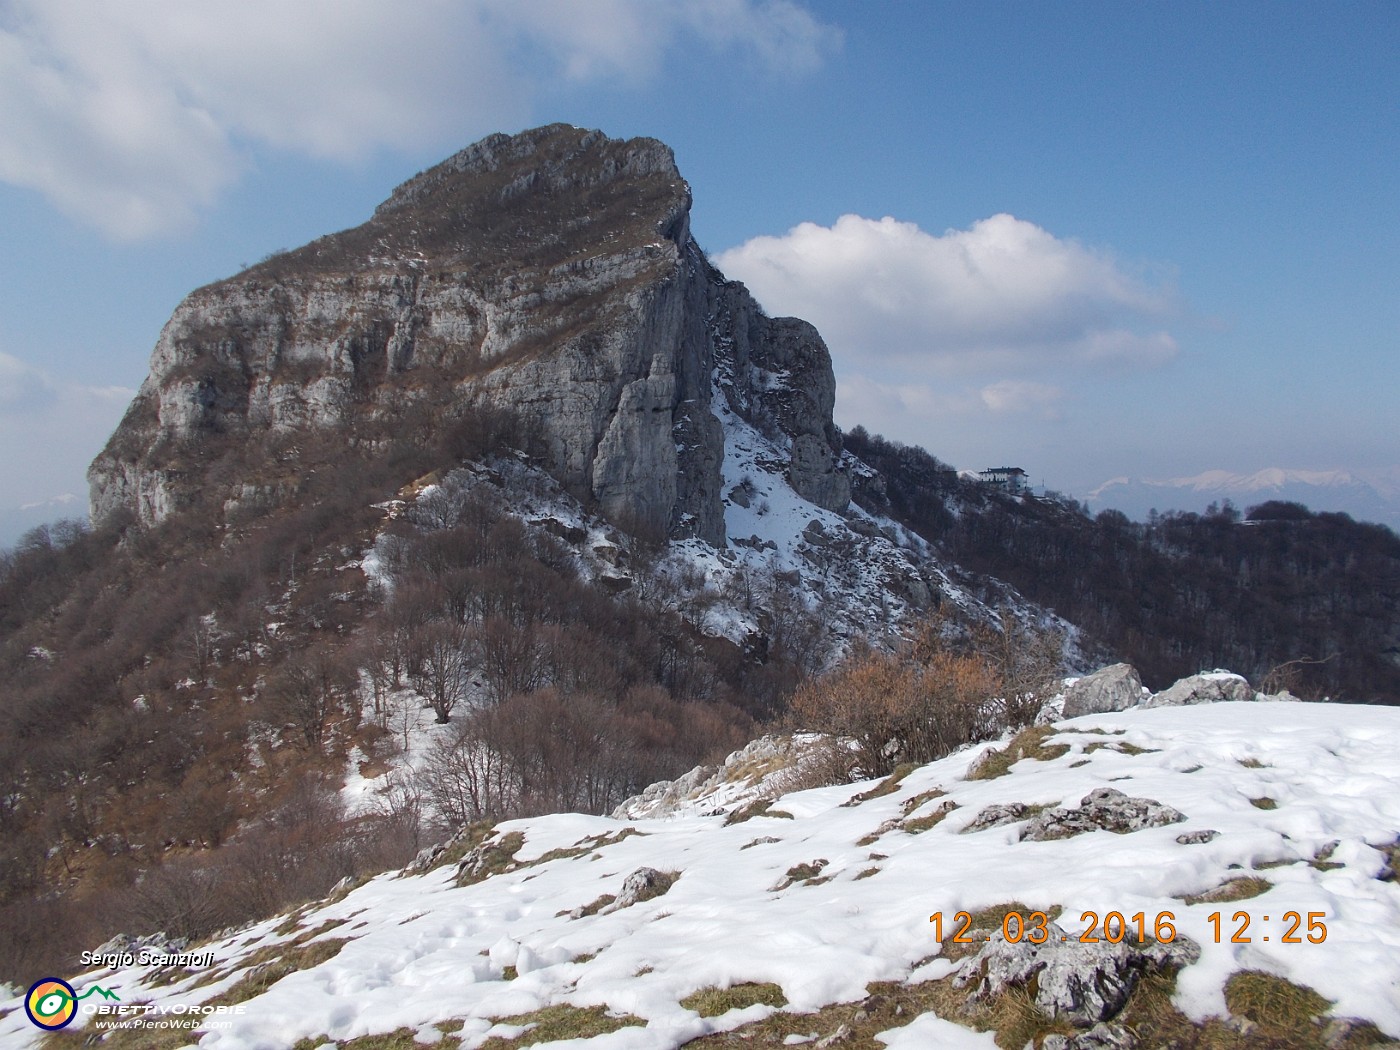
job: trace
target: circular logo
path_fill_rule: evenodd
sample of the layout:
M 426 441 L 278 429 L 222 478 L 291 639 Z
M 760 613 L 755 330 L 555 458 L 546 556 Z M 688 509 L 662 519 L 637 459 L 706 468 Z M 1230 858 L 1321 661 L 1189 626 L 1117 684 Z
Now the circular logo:
M 76 1012 L 76 992 L 70 984 L 60 979 L 44 978 L 34 983 L 29 990 L 25 1000 L 25 1009 L 28 1017 L 36 1026 L 48 1030 L 57 1030 L 69 1025 Z

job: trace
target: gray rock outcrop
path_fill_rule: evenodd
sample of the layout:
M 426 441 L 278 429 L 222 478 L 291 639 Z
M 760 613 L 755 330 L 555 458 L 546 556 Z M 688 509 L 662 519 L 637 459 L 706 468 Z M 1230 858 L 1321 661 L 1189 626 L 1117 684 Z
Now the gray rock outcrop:
M 617 820 L 659 819 L 681 814 L 708 813 L 712 815 L 726 808 L 735 809 L 756 801 L 775 799 L 801 781 L 805 768 L 825 755 L 824 738 L 809 734 L 793 735 L 764 735 L 727 756 L 721 766 L 699 765 L 675 780 L 652 783 L 641 793 L 622 802 L 610 815 Z
M 679 877 L 678 873 L 661 871 L 648 867 L 643 867 L 634 871 L 625 879 L 621 889 L 615 900 L 601 909 L 600 913 L 610 913 L 665 894 Z
M 1127 663 L 1115 663 L 1079 679 L 1066 690 L 1062 714 L 1065 718 L 1088 714 L 1096 714 L 1120 711 L 1142 703 L 1144 698 L 1142 682 L 1136 670 Z
M 1190 676 L 1155 694 L 1144 703 L 1144 707 L 1160 707 L 1189 705 L 1227 701 L 1255 701 L 1256 693 L 1242 676 L 1230 672 L 1218 670 Z
M 1017 802 L 993 804 L 984 808 L 962 831 L 967 834 L 1026 821 L 1018 836 L 1021 841 L 1039 841 L 1068 838 L 1085 833 L 1102 830 L 1123 834 L 1185 821 L 1185 815 L 1152 799 L 1130 797 L 1115 788 L 1099 787 L 1085 795 L 1077 808 L 1056 807 L 1043 809 Z
M 1034 815 L 1020 834 L 1022 840 L 1040 841 L 1067 838 L 1092 831 L 1105 830 L 1118 834 L 1126 834 L 1145 829 L 1183 822 L 1186 818 L 1182 813 L 1153 799 L 1131 797 L 1116 789 L 1101 786 L 1093 790 L 1082 799 L 1079 807 L 1073 809 L 1056 807 Z
M 1177 969 L 1199 959 L 1200 947 L 1180 934 L 1169 944 L 1151 940 L 1139 944 L 1131 934 L 1116 944 L 1103 940 L 1083 944 L 1052 921 L 1043 944 L 1035 944 L 1025 939 L 1013 944 L 1000 936 L 1000 929 L 988 932 L 992 939 L 963 965 L 956 980 L 959 985 L 973 988 L 971 1000 L 983 1003 L 1012 988 L 1029 992 L 1036 1006 L 1051 1019 L 1065 1019 L 1077 1027 L 1090 1028 L 1113 1018 L 1122 1010 L 1138 981 L 1144 975 Z
M 970 834 L 1027 820 L 1037 811 L 1026 804 L 1018 802 L 992 804 L 982 809 L 962 830 L 962 834 Z
M 1129 1028 L 1120 1025 L 1101 1022 L 1089 1030 L 1070 1036 L 1055 1034 L 1045 1036 L 1040 1045 L 1040 1050 L 1137 1050 L 1141 1043 Z
M 99 521 L 125 509 L 152 525 L 185 508 L 204 508 L 217 520 L 295 500 L 309 475 L 350 448 L 371 456 L 394 443 L 434 441 L 462 420 L 488 410 L 514 418 L 541 460 L 580 498 L 594 499 L 614 521 L 657 536 L 697 536 L 718 545 L 726 539 L 720 488 L 724 432 L 711 407 L 717 395 L 786 450 L 788 479 L 800 494 L 828 510 L 844 511 L 851 494 L 831 413 L 835 388 L 829 353 L 816 331 L 802 320 L 767 317 L 742 285 L 724 280 L 690 237 L 690 193 L 669 148 L 652 139 L 617 140 L 562 124 L 510 136 L 493 135 L 400 186 L 366 224 L 269 258 L 245 272 L 195 291 L 179 306 L 158 339 L 147 378 L 115 434 L 89 470 L 92 515 Z

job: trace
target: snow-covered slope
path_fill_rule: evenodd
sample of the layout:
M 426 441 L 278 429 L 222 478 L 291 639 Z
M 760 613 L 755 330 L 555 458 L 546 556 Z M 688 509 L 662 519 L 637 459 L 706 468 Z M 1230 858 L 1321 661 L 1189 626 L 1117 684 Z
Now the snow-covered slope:
M 1086 664 L 1075 627 L 1031 602 L 1002 581 L 973 575 L 943 561 L 931 545 L 892 519 L 870 514 L 852 502 L 845 515 L 825 510 L 795 492 L 786 474 L 789 453 L 733 411 L 717 390 L 714 411 L 724 431 L 723 498 L 727 543 L 720 549 L 699 538 L 669 542 L 653 557 L 619 528 L 587 510 L 543 469 L 503 455 L 409 488 L 410 499 L 385 508 L 430 529 L 453 522 L 453 504 L 471 492 L 519 519 L 527 530 L 547 532 L 571 548 L 578 572 L 612 590 L 679 613 L 710 636 L 725 637 L 743 646 L 772 643 L 788 625 L 782 619 L 799 612 L 819 634 L 816 670 L 835 662 L 856 638 L 886 646 L 905 634 L 912 621 L 938 608 L 971 622 L 996 622 L 1006 612 L 1023 624 L 1058 630 L 1065 638 L 1067 663 L 1074 668 Z M 381 540 L 363 561 L 366 573 L 384 583 L 383 564 L 393 556 Z M 870 469 L 848 455 L 843 468 L 854 471 Z
M 699 569 L 712 593 L 729 597 L 712 605 L 700 623 L 703 628 L 736 641 L 762 632 L 764 615 L 772 610 L 774 585 L 787 590 L 809 611 L 817 612 L 832 634 L 831 656 L 840 655 L 848 641 L 858 637 L 880 643 L 901 633 L 910 619 L 944 603 L 975 620 L 998 615 L 973 595 L 954 568 L 942 564 L 930 544 L 892 520 L 868 514 L 853 502 L 845 516 L 823 509 L 796 493 L 785 475 L 788 453 L 732 410 L 718 389 L 713 404 L 724 431 L 723 498 L 728 546 L 720 551 L 697 539 L 671 544 L 666 563 L 676 575 Z M 1025 619 L 1072 629 L 1000 584 L 1006 607 Z M 863 469 L 860 463 L 847 457 L 846 470 Z
M 481 881 L 460 886 L 452 863 L 418 875 L 384 874 L 338 898 L 210 943 L 214 965 L 162 977 L 135 965 L 72 977 L 79 994 L 96 983 L 115 990 L 124 1004 L 147 1001 L 165 1007 L 234 1003 L 242 1012 L 210 1015 L 201 1050 L 313 1048 L 402 1029 L 424 1044 L 510 1046 L 525 1026 L 568 1015 L 601 1032 L 620 1019 L 627 1025 L 586 1043 L 596 1048 L 669 1048 L 768 1018 L 769 1046 L 828 1036 L 842 1015 L 853 1024 L 879 1009 L 867 986 L 882 981 L 880 1002 L 947 1003 L 966 998 L 976 981 L 950 999 L 957 975 L 980 964 L 952 959 L 979 947 L 939 944 L 930 916 L 940 915 L 945 938 L 957 931 L 957 914 L 1007 905 L 1059 915 L 1047 928 L 1058 952 L 1105 953 L 1103 916 L 1121 912 L 1135 940 L 1140 912 L 1149 931 L 1169 912 L 1184 966 L 1175 983 L 1174 1004 L 1196 1022 L 1226 1014 L 1225 986 L 1238 971 L 1261 971 L 1307 987 L 1331 1002 L 1328 1017 L 1366 1018 L 1392 1037 L 1400 1035 L 1400 885 L 1385 879 L 1400 825 L 1400 709 L 1365 706 L 1224 703 L 1083 716 L 1056 724 L 1048 738 L 1034 737 L 1005 775 L 973 780 L 969 772 L 996 773 L 983 744 L 916 770 L 876 791 L 870 783 L 800 791 L 743 821 L 735 798 L 728 814 L 629 821 L 566 814 L 504 823 L 465 862 Z M 1162 804 L 1168 823 L 1129 831 L 1085 830 L 1086 796 L 1106 788 Z M 992 1046 L 991 1039 L 915 1006 L 884 1022 L 894 1046 Z M 761 1002 L 712 1016 L 695 992 L 750 984 Z M 643 867 L 665 874 L 660 894 L 624 907 L 604 906 Z M 35 1045 L 39 1035 L 14 1001 L 0 1023 L 0 1045 Z M 998 927 L 977 927 L 982 953 L 1007 950 Z M 863 1003 L 866 1013 L 838 1015 L 832 1003 Z M 1099 945 L 1079 945 L 1093 913 Z

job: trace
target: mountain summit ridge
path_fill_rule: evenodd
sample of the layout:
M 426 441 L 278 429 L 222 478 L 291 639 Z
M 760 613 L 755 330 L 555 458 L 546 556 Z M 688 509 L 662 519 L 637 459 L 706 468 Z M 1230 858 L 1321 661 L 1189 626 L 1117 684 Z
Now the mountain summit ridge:
M 722 431 L 711 409 L 718 371 L 730 381 L 720 390 L 730 407 L 783 445 L 792 487 L 823 509 L 844 510 L 851 494 L 832 417 L 835 387 L 829 354 L 814 327 L 797 319 L 768 318 L 744 287 L 715 271 L 689 233 L 690 194 L 669 148 L 653 139 L 618 140 L 566 125 L 551 125 L 512 136 L 493 135 L 400 185 L 364 225 L 317 240 L 190 294 L 167 323 L 153 353 L 149 375 L 116 433 L 88 472 L 94 521 L 126 509 L 147 525 L 199 504 L 218 518 L 262 511 L 293 497 L 314 461 L 297 437 L 334 431 L 371 453 L 405 431 L 438 432 L 476 411 L 507 413 L 535 438 L 539 456 L 576 495 L 596 500 L 607 514 L 652 535 L 725 543 L 721 487 Z

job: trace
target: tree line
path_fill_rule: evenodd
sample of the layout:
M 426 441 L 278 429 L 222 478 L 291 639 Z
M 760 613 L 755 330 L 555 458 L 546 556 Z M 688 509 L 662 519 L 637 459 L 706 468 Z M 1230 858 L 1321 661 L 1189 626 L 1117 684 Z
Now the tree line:
M 1072 501 L 1010 495 L 962 477 L 922 449 L 889 441 L 857 428 L 845 437 L 848 449 L 881 472 L 883 488 L 867 490 L 862 497 L 930 540 L 958 565 L 1007 581 L 1032 600 L 1049 607 L 1138 668 L 1146 684 L 1156 689 L 1204 668 L 1227 667 L 1259 682 L 1274 668 L 1289 665 L 1291 685 L 1307 697 L 1400 704 L 1400 537 L 1384 526 L 1355 522 L 1346 514 L 1315 513 L 1296 503 L 1266 502 L 1243 513 L 1225 503 L 1203 513 L 1164 513 L 1138 524 L 1112 509 L 1093 516 Z

